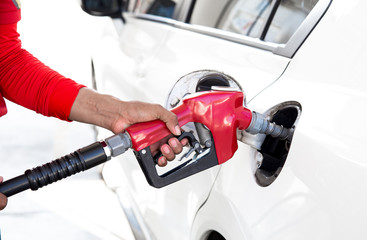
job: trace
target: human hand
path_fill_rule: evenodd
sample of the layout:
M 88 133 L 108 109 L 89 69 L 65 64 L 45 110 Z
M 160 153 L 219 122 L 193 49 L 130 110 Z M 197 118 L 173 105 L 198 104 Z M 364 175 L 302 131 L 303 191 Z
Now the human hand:
M 175 114 L 169 111 L 157 104 L 153 104 L 136 101 L 122 101 L 109 95 L 100 94 L 88 88 L 81 88 L 73 105 L 68 119 L 92 124 L 103 127 L 110 130 L 116 134 L 123 132 L 126 128 L 135 123 L 144 122 L 155 120 L 160 120 L 164 122 L 169 130 L 175 135 L 180 135 L 181 131 Z M 165 143 L 161 144 L 160 149 L 163 155 L 158 161 L 158 166 L 164 166 L 168 163 L 166 162 L 174 159 L 175 155 L 181 152 L 183 147 L 187 142 L 186 138 L 180 142 L 175 138 L 168 139 L 168 144 Z
M 6 207 L 7 203 L 7 197 L 1 193 L 0 194 L 0 210 L 2 210 Z M 0 183 L 4 182 L 3 181 L 3 177 L 0 176 Z
M 113 128 L 115 133 L 121 132 L 131 125 L 135 123 L 144 122 L 150 121 L 158 119 L 166 123 L 167 128 L 171 131 L 171 133 L 177 136 L 181 134 L 181 130 L 178 124 L 177 118 L 175 114 L 167 110 L 160 105 L 141 102 L 135 101 L 130 102 L 123 102 L 124 107 Z M 188 144 L 188 140 L 184 139 L 180 141 L 176 138 L 171 136 L 170 137 L 163 139 L 150 147 L 153 154 L 159 149 L 163 155 L 158 160 L 158 165 L 162 167 L 167 165 L 167 161 L 172 161 L 175 157 L 175 155 L 181 153 L 184 145 Z

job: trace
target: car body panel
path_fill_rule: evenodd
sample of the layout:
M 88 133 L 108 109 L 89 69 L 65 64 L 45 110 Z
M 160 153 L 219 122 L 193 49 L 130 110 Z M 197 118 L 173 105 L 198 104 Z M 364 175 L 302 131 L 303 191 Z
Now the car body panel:
M 109 24 L 101 42 L 93 57 L 98 90 L 115 95 L 125 100 L 141 100 L 163 104 L 170 89 L 178 78 L 190 72 L 202 69 L 215 69 L 230 75 L 239 82 L 247 96 L 249 108 L 261 113 L 278 104 L 289 101 L 298 101 L 302 106 L 302 113 L 297 125 L 287 160 L 278 178 L 268 187 L 259 186 L 254 177 L 257 150 L 241 143 L 234 157 L 223 165 L 206 171 L 162 189 L 151 188 L 147 183 L 132 152 L 105 166 L 105 175 L 124 174 L 124 179 L 113 183 L 114 188 L 129 192 L 136 210 L 148 229 L 147 233 L 158 239 L 205 239 L 211 231 L 217 231 L 227 239 L 336 239 L 363 238 L 367 233 L 363 225 L 367 210 L 365 204 L 367 196 L 363 191 L 366 180 L 366 161 L 364 155 L 366 129 L 363 124 L 367 114 L 365 110 L 367 99 L 365 59 L 367 55 L 364 11 L 367 7 L 367 2 L 355 0 L 349 1 L 334 0 L 320 22 L 291 59 L 277 55 L 270 51 L 231 41 L 225 40 L 155 21 L 127 16 L 125 25 L 118 19 Z

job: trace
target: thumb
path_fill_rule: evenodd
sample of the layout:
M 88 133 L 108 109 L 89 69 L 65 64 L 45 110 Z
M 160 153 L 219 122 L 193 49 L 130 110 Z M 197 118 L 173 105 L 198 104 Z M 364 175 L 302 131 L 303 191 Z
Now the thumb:
M 7 197 L 1 193 L 0 194 L 0 210 L 4 209 L 6 207 L 7 203 Z M 1 175 L 0 177 L 0 183 L 4 182 L 3 181 L 3 177 Z
M 167 111 L 165 115 L 161 117 L 161 120 L 165 122 L 168 129 L 175 135 L 179 135 L 181 134 L 181 130 L 179 125 L 178 122 L 177 117 L 174 113 Z

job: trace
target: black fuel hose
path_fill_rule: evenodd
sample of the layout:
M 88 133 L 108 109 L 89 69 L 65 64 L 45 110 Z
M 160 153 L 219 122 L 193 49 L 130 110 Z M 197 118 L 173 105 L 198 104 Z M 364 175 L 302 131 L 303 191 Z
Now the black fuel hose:
M 107 156 L 104 149 L 105 142 L 96 142 L 72 153 L 45 164 L 32 169 L 26 170 L 24 174 L 6 181 L 0 184 L 0 192 L 8 197 L 28 189 L 34 190 L 34 191 L 42 187 L 80 172 L 94 167 L 109 160 L 110 156 Z

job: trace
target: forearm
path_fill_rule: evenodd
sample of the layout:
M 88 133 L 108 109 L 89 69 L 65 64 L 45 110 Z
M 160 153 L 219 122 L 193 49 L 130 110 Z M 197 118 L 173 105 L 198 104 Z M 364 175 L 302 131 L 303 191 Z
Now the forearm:
M 120 110 L 118 110 L 123 103 L 117 99 L 109 95 L 100 94 L 88 88 L 81 88 L 72 106 L 69 116 L 69 120 L 87 123 L 99 126 L 110 130 L 117 133 L 119 131 L 125 129 L 129 124 L 122 122 L 120 126 L 116 126 L 119 121 L 119 115 Z
M 103 127 L 112 131 L 115 133 L 119 133 L 125 130 L 129 126 L 135 123 L 150 121 L 158 119 L 166 123 L 168 129 L 173 133 L 180 135 L 180 129 L 177 120 L 176 115 L 168 111 L 158 104 L 153 104 L 134 101 L 122 101 L 109 95 L 100 94 L 88 88 L 81 88 L 70 111 L 69 120 L 73 120 Z

